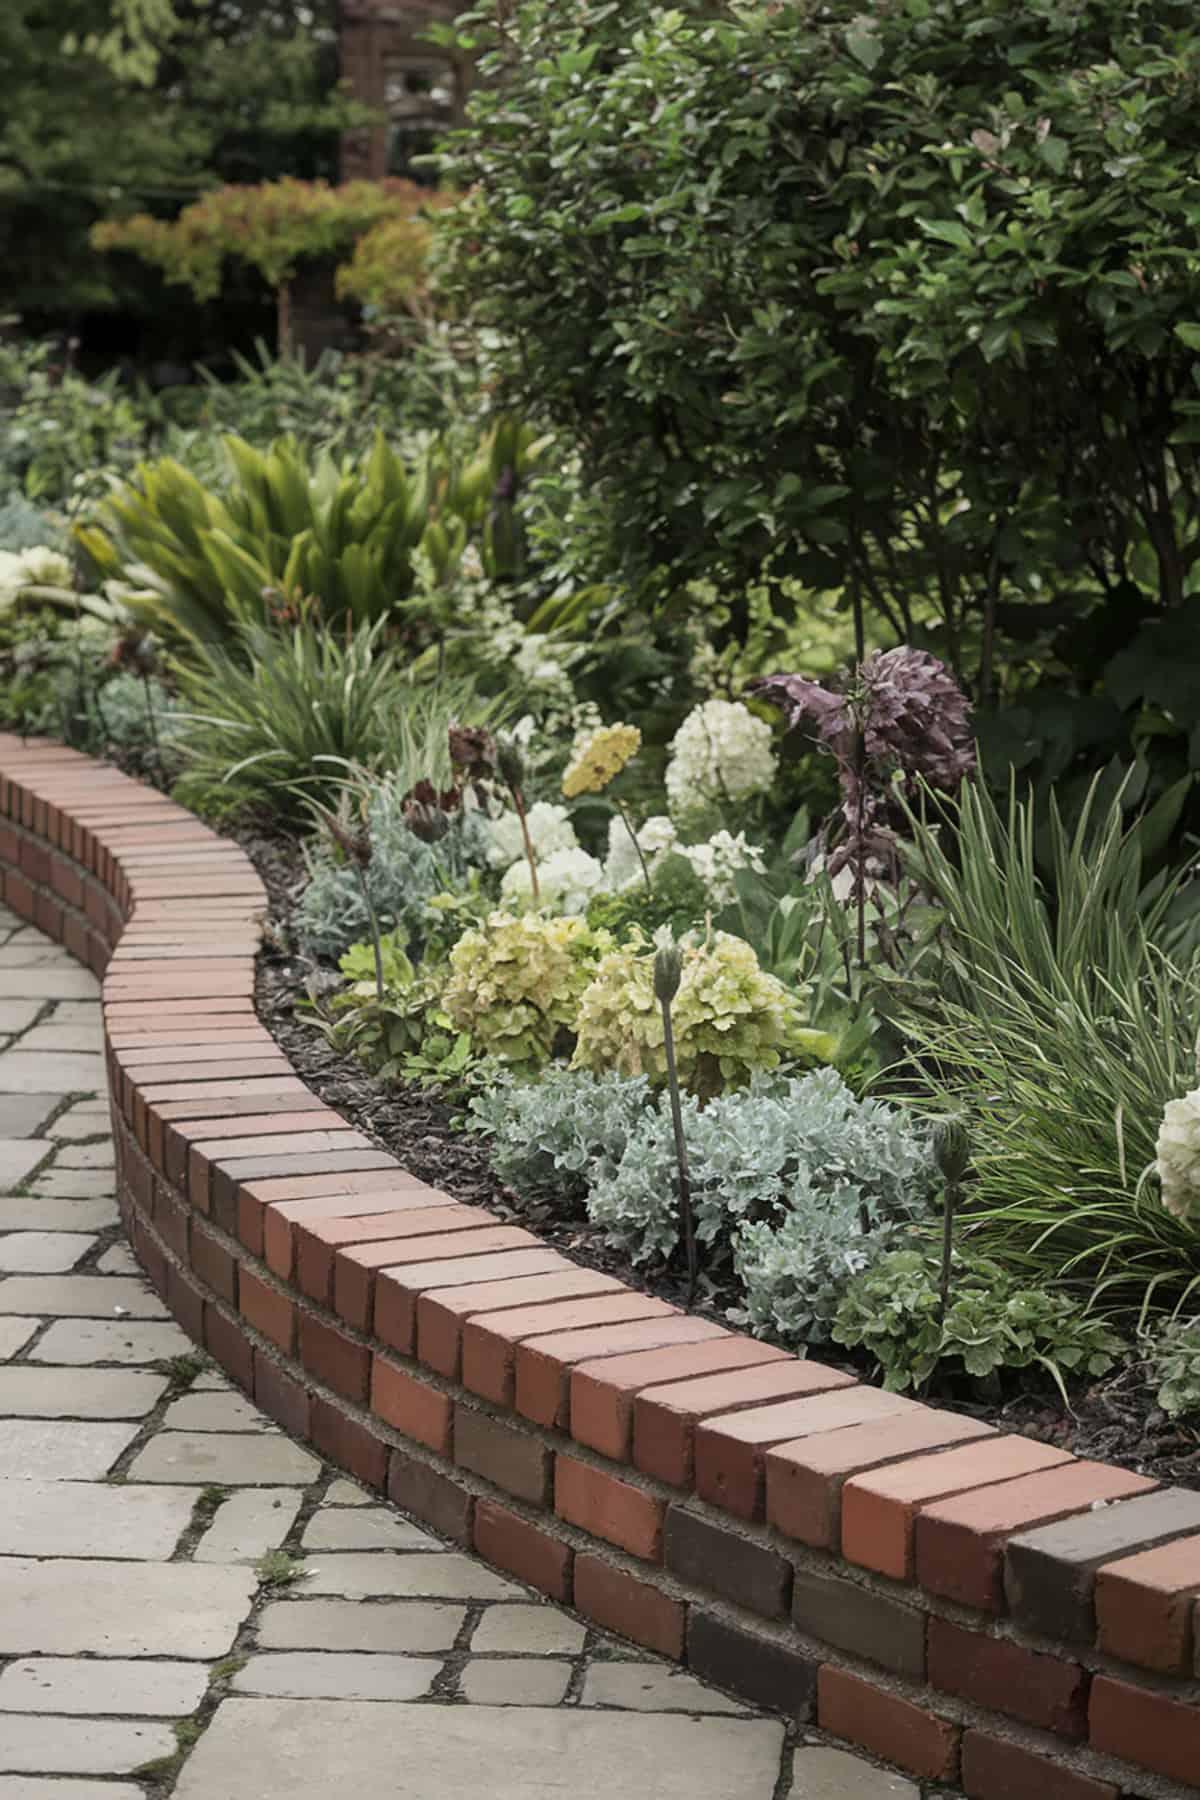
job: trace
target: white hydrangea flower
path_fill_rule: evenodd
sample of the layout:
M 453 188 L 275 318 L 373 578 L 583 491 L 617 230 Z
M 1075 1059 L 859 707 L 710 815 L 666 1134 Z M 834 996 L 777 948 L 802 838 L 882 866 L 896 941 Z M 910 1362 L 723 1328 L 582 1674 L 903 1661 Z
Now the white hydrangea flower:
M 630 832 L 620 817 L 614 817 L 609 824 L 608 849 L 604 865 L 607 886 L 614 892 L 636 885 L 643 879 L 641 865 Z M 637 841 L 648 866 L 652 868 L 655 859 L 675 847 L 677 843 L 677 833 L 671 819 L 665 815 L 654 815 L 637 830 Z
M 744 831 L 735 837 L 723 829 L 703 843 L 681 846 L 681 854 L 687 858 L 697 876 L 704 884 L 714 905 L 723 906 L 731 903 L 736 897 L 735 875 L 739 869 L 749 869 L 762 874 L 765 869 L 763 853 L 759 847 L 747 843 Z
M 540 864 L 556 852 L 578 848 L 578 842 L 567 807 L 539 800 L 527 809 L 527 823 L 535 857 Z M 506 809 L 500 816 L 487 821 L 491 842 L 488 852 L 489 863 L 494 869 L 507 870 L 517 863 L 526 864 L 525 847 L 519 819 L 514 810 Z
M 579 847 L 558 849 L 537 865 L 541 907 L 565 914 L 583 914 L 592 896 L 606 889 L 604 868 L 598 860 Z M 523 908 L 532 904 L 532 882 L 528 862 L 523 858 L 507 871 L 501 883 L 501 898 L 512 907 Z
M 667 794 L 672 815 L 678 822 L 715 804 L 742 802 L 769 789 L 775 778 L 777 763 L 772 747 L 772 728 L 740 702 L 712 699 L 694 708 L 680 727 L 672 743 L 666 777 Z
M 515 672 L 520 677 L 525 691 L 537 690 L 541 699 L 568 707 L 575 697 L 569 669 L 583 651 L 584 646 L 564 644 L 543 633 L 526 633 L 512 660 Z
M 1164 1208 L 1180 1219 L 1200 1218 L 1200 1087 L 1166 1105 L 1157 1141 L 1155 1168 L 1161 1184 L 1161 1197 Z
M 73 584 L 72 568 L 68 558 L 46 546 L 38 546 L 19 552 L 0 551 L 0 607 L 11 606 L 25 589 L 36 586 L 70 588 Z

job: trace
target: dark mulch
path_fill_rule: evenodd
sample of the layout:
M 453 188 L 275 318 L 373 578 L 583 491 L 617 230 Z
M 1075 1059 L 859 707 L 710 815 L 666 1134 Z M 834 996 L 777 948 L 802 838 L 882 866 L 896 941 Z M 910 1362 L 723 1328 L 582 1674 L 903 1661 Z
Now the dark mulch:
M 525 1224 L 576 1262 L 613 1274 L 631 1286 L 682 1305 L 687 1297 L 681 1275 L 673 1269 L 647 1275 L 599 1241 L 583 1222 L 524 1205 L 494 1177 L 485 1147 L 456 1124 L 455 1109 L 436 1093 L 373 1078 L 354 1057 L 336 1051 L 295 1005 L 314 969 L 293 951 L 287 927 L 294 894 L 303 877 L 303 863 L 296 845 L 249 826 L 232 832 L 255 863 L 272 897 L 268 942 L 259 959 L 256 996 L 259 1014 L 312 1089 L 413 1173 L 461 1201 L 486 1208 L 501 1219 Z M 944 1389 L 929 1396 L 934 1402 L 1059 1446 L 1074 1454 L 1121 1465 L 1160 1481 L 1200 1488 L 1200 1432 L 1169 1420 L 1155 1405 L 1153 1392 L 1136 1369 L 1128 1369 L 1073 1396 L 1073 1410 L 1066 1409 L 1053 1386 L 1029 1388 L 985 1402 Z M 730 1294 L 702 1294 L 693 1310 L 723 1322 Z M 863 1366 L 823 1348 L 821 1358 L 864 1376 Z

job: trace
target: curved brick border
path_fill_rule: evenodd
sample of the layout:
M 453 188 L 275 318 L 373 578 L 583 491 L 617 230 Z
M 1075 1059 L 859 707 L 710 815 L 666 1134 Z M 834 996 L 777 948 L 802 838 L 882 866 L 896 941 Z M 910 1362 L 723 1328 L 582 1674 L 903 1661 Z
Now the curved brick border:
M 246 857 L 165 797 L 65 748 L 0 735 L 0 855 L 4 901 L 101 973 L 121 1208 L 140 1261 L 180 1322 L 281 1425 L 452 1538 L 588 1617 L 758 1702 L 818 1723 L 917 1776 L 985 1800 L 1102 1800 L 1197 1793 L 1200 1780 L 1200 1498 L 856 1383 L 636 1293 L 413 1178 L 309 1093 L 253 1011 L 254 963 L 266 894 Z

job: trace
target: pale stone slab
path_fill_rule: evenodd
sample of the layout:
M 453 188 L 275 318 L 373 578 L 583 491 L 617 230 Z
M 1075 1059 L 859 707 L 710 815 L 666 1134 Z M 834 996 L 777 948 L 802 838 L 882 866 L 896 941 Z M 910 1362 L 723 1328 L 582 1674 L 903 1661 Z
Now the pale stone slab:
M 84 1233 L 94 1234 L 118 1222 L 119 1214 L 115 1199 L 50 1199 L 39 1196 L 0 1197 L 0 1231 L 17 1231 L 34 1227 L 46 1231 Z
M 703 1684 L 683 1671 L 664 1664 L 625 1661 L 618 1663 L 593 1663 L 586 1673 L 581 1704 L 653 1712 L 745 1714 L 747 1709 L 725 1695 Z
M 256 1584 L 252 1570 L 189 1564 L 116 1561 L 34 1561 L 0 1557 L 0 1655 L 85 1654 L 211 1659 L 226 1655 L 251 1604 Z
M 306 1593 L 357 1598 L 384 1596 L 405 1596 L 456 1599 L 510 1599 L 523 1591 L 473 1560 L 453 1553 L 427 1554 L 416 1552 L 409 1554 L 378 1553 L 321 1555 L 305 1583 Z
M 128 1275 L 140 1275 L 141 1269 L 132 1252 L 125 1243 L 118 1242 L 111 1245 L 98 1260 L 95 1266 L 101 1274 Z M 87 1204 L 85 1201 L 76 1204 Z
M 0 1137 L 0 1191 L 10 1190 L 22 1184 L 35 1168 L 55 1148 L 51 1140 L 38 1137 L 21 1135 Z
M 385 1701 L 412 1701 L 424 1696 L 443 1665 L 437 1660 L 381 1654 L 295 1652 L 254 1656 L 235 1677 L 232 1686 L 237 1693 L 282 1697 Z
M 47 1231 L 16 1231 L 0 1236 L 0 1273 L 28 1273 L 43 1274 L 68 1272 L 92 1246 L 96 1240 L 71 1233 L 58 1233 Z
M 468 1662 L 460 1678 L 461 1690 L 469 1702 L 478 1705 L 536 1707 L 558 1705 L 564 1698 L 571 1674 L 571 1664 L 544 1658 L 495 1659 Z
M 0 1091 L 9 1093 L 52 1094 L 95 1092 L 104 1086 L 106 1077 L 104 1057 L 100 1054 L 38 1051 L 29 1051 L 17 1046 L 0 1057 Z M 73 971 L 64 971 L 69 977 Z
M 823 1746 L 808 1746 L 795 1751 L 790 1800 L 919 1800 L 919 1789 L 914 1783 L 896 1774 L 878 1768 L 840 1750 Z
M 70 1000 L 61 1002 L 55 1006 L 53 1018 L 56 1023 L 77 1024 L 91 1022 L 101 1016 L 102 1008 L 100 998 L 89 1000 Z
M 582 1651 L 586 1635 L 585 1627 L 552 1606 L 500 1604 L 487 1608 L 471 1637 L 471 1652 L 541 1655 L 576 1655 Z
M 373 1497 L 355 1484 L 340 1477 L 332 1482 L 327 1492 L 324 1504 L 328 1506 L 364 1506 L 373 1504 Z
M 90 972 L 71 961 L 60 964 L 0 969 L 0 999 L 20 999 L 31 998 L 43 1001 L 51 999 L 82 1000 L 99 998 L 100 984 Z M 88 1091 L 87 1084 L 81 1083 L 76 1091 Z
M 0 1769 L 6 1773 L 51 1772 L 90 1774 L 129 1774 L 148 1761 L 174 1754 L 178 1746 L 169 1726 L 113 1720 L 77 1719 L 46 1715 L 7 1715 L 0 1730 Z
M 37 1017 L 41 1009 L 42 1002 L 35 999 L 24 1000 L 0 999 L 0 1033 L 16 1033 L 25 1031 Z
M 207 1689 L 208 1671 L 202 1664 L 140 1660 L 48 1658 L 14 1661 L 0 1675 L 0 1712 L 125 1715 L 131 1717 L 175 1717 L 193 1713 Z
M 143 1789 L 124 1782 L 93 1782 L 89 1780 L 62 1779 L 21 1776 L 0 1777 L 0 1800 L 144 1800 Z
M 57 1140 L 77 1141 L 95 1138 L 108 1129 L 110 1122 L 110 1111 L 106 1100 L 84 1102 L 72 1107 L 54 1122 L 50 1129 L 51 1135 Z
M 15 1318 L 0 1318 L 0 1362 L 6 1361 L 17 1354 L 31 1338 L 38 1327 L 38 1321 Z
M 190 1521 L 197 1495 L 195 1489 L 73 1482 L 42 1482 L 15 1480 L 0 1483 L 0 1555 L 147 1560 L 167 1560 Z
M 59 1169 L 112 1169 L 115 1164 L 115 1155 L 111 1141 L 99 1142 L 76 1142 L 68 1145 L 60 1150 L 54 1166 Z
M 90 1198 L 111 1198 L 114 1193 L 114 1176 L 112 1170 L 82 1170 L 58 1169 L 53 1167 L 34 1178 L 30 1190 L 36 1197 L 85 1199 Z
M 465 1607 L 414 1602 L 407 1604 L 383 1603 L 366 1607 L 350 1601 L 294 1599 L 269 1602 L 258 1619 L 258 1644 L 267 1649 L 310 1649 L 379 1653 L 438 1652 L 452 1649 L 466 1615 Z
M 108 1363 L 147 1364 L 193 1351 L 191 1340 L 173 1322 L 153 1323 L 128 1320 L 107 1320 L 71 1319 L 54 1322 L 31 1354 L 33 1359 L 45 1363 L 77 1366 Z
M 53 1094 L 0 1094 L 0 1137 L 12 1138 L 40 1135 L 43 1123 L 61 1102 L 61 1098 Z
M 137 1422 L 87 1422 L 22 1418 L 0 1420 L 0 1467 L 8 1481 L 91 1481 L 102 1477 L 138 1433 Z
M 306 1550 L 364 1550 L 419 1549 L 441 1552 L 440 1542 L 399 1515 L 382 1508 L 323 1508 L 313 1516 L 305 1530 L 302 1541 Z
M 450 1794 L 466 1800 L 607 1800 L 628 1790 L 631 1770 L 637 1772 L 637 1792 L 674 1800 L 772 1800 L 784 1727 L 771 1720 L 689 1719 L 676 1715 L 607 1714 L 563 1708 L 478 1709 L 419 1703 L 385 1709 L 369 1703 L 230 1698 L 222 1703 L 181 1774 L 174 1800 L 326 1800 L 334 1793 L 354 1792 L 396 1800 L 435 1800 Z M 264 1788 L 263 1770 L 271 1770 L 271 1788 Z
M 104 1319 L 117 1315 L 145 1319 L 164 1319 L 168 1317 L 166 1308 L 145 1282 L 139 1279 L 88 1275 L 62 1275 L 42 1277 L 29 1276 L 0 1281 L 0 1313 Z
M 97 1369 L 61 1370 L 29 1363 L 0 1369 L 0 1418 L 15 1417 L 82 1419 L 140 1419 L 156 1405 L 168 1385 L 167 1376 Z
M 136 1457 L 129 1471 L 131 1480 L 175 1482 L 186 1481 L 217 1485 L 306 1485 L 315 1479 L 321 1468 L 318 1459 L 281 1435 L 165 1431 L 150 1440 Z
M 189 1392 L 173 1403 L 164 1414 L 164 1426 L 168 1429 L 214 1432 L 274 1431 L 273 1423 L 242 1394 L 231 1390 L 226 1392 Z
M 0 949 L 0 970 L 62 966 L 74 966 L 74 958 L 63 947 L 35 931 L 15 933 Z
M 300 1507 L 302 1495 L 296 1488 L 253 1488 L 232 1496 L 219 1507 L 212 1524 L 200 1540 L 194 1552 L 195 1561 L 221 1563 L 256 1562 L 265 1554 L 279 1547 L 288 1535 Z
M 104 1046 L 103 1027 L 98 1017 L 94 1023 L 75 1025 L 61 1023 L 54 1019 L 34 1027 L 22 1038 L 22 1049 L 43 1052 L 80 1052 L 88 1054 L 102 1054 Z

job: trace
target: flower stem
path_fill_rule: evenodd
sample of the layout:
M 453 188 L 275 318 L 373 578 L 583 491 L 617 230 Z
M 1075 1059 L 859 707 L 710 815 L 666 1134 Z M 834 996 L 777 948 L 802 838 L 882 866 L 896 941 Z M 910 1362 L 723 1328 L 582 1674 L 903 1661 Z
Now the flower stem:
M 664 1048 L 677 1162 L 680 1206 L 688 1269 L 687 1305 L 689 1309 L 694 1305 L 698 1275 L 698 1263 L 694 1216 L 691 1199 L 689 1167 L 676 1060 L 671 1003 L 669 999 L 660 1000 L 664 1029 Z
M 540 901 L 540 888 L 532 840 L 529 832 L 523 795 L 519 787 L 512 785 L 510 791 L 521 828 L 523 844 L 531 875 L 531 893 L 535 907 Z
M 383 967 L 382 947 L 378 917 L 369 893 L 365 868 L 356 865 L 356 870 L 362 895 L 368 914 L 374 956 L 377 996 L 381 1005 L 385 998 L 385 985 Z
M 646 886 L 648 892 L 652 892 L 651 880 L 646 859 L 624 805 L 618 798 L 615 802 L 616 809 L 629 834 L 635 850 Z

